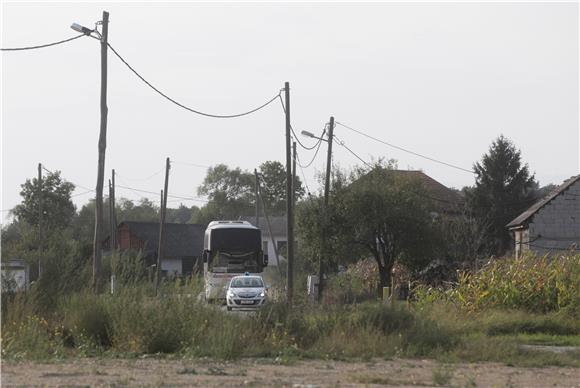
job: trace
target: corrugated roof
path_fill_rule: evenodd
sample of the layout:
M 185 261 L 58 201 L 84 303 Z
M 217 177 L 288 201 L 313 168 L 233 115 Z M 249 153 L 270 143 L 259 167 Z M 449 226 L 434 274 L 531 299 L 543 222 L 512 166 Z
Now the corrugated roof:
M 529 223 L 530 219 L 542 208 L 567 189 L 575 183 L 580 180 L 580 175 L 572 177 L 564 182 L 564 183 L 542 199 L 537 202 L 505 226 L 509 229 L 521 226 L 525 224 Z
M 203 250 L 204 226 L 197 224 L 188 224 L 166 223 L 165 227 L 166 234 L 164 257 L 196 257 L 200 256 Z M 159 232 L 159 222 L 124 221 L 119 224 L 120 228 L 124 223 L 129 228 L 130 232 L 140 239 L 146 242 L 146 250 L 149 251 L 157 252 L 158 248 Z

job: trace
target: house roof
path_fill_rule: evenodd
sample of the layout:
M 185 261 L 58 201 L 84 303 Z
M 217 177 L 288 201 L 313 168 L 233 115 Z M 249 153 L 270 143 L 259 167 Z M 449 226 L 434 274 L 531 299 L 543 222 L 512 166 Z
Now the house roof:
M 449 188 L 429 176 L 422 171 L 418 170 L 387 170 L 389 174 L 392 174 L 396 177 L 401 177 L 409 179 L 414 179 L 420 182 L 424 189 L 425 193 L 421 195 L 427 199 L 432 200 L 437 206 L 437 207 L 449 212 L 458 210 L 464 203 L 464 198 L 460 195 L 458 191 Z M 374 170 L 367 174 L 372 174 Z
M 196 257 L 200 256 L 203 250 L 204 226 L 196 224 L 165 223 L 165 246 L 164 257 Z M 159 222 L 124 221 L 119 224 L 119 228 L 125 224 L 131 233 L 141 240 L 146 242 L 146 251 L 157 252 L 158 248 L 159 232 Z
M 510 229 L 519 227 L 524 225 L 530 222 L 532 217 L 541 209 L 549 203 L 555 198 L 561 194 L 577 182 L 580 181 L 580 175 L 577 175 L 570 178 L 546 196 L 534 204 L 505 226 Z
M 274 236 L 286 236 L 287 232 L 287 225 L 285 216 L 269 216 L 270 225 Z M 259 224 L 258 226 L 261 230 L 263 235 L 268 236 L 270 235 L 266 218 L 262 216 L 259 219 Z M 239 220 L 249 221 L 253 226 L 256 222 L 255 216 L 241 216 Z

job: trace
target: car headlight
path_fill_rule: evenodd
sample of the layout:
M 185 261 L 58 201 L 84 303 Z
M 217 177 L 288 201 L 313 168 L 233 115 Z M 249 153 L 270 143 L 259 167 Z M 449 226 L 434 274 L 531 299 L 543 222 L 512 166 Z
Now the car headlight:
M 232 290 L 228 290 L 227 292 L 227 296 L 231 297 L 235 297 L 236 295 Z
M 263 291 L 258 295 L 263 298 L 263 297 L 267 296 L 266 295 L 265 291 Z

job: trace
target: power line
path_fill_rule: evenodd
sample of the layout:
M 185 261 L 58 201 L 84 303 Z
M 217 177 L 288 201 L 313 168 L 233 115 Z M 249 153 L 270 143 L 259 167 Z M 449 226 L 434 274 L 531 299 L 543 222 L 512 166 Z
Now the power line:
M 321 139 L 318 143 L 318 145 L 314 155 L 310 162 L 307 165 L 303 166 L 298 160 L 298 163 L 297 163 L 301 169 L 304 168 L 309 168 L 312 164 L 316 158 L 321 146 L 322 142 Z
M 426 156 L 404 148 L 384 141 L 367 134 L 359 130 L 353 128 L 337 121 L 336 120 L 336 124 L 341 125 L 341 126 L 357 133 L 368 138 L 376 141 L 391 147 L 411 154 L 431 161 L 437 163 L 466 172 L 474 174 L 476 173 L 472 170 L 469 170 L 449 163 Z
M 291 124 L 290 127 L 293 137 L 302 148 L 306 150 L 312 150 L 317 147 L 319 147 L 321 140 L 319 139 L 317 143 L 310 147 L 305 145 L 300 141 L 293 128 Z M 284 113 L 286 113 L 286 109 L 284 103 L 280 94 L 279 93 L 278 97 Z M 325 129 L 326 131 L 326 127 L 325 125 Z
M 306 187 L 307 193 L 310 197 L 311 193 L 311 192 L 308 185 L 304 171 L 300 163 L 300 159 L 297 151 L 296 153 L 297 163 L 301 171 L 304 181 Z
M 371 165 L 364 160 L 353 151 L 347 146 L 345 145 L 344 141 L 341 140 L 335 135 L 334 134 L 335 142 L 340 145 L 346 149 L 353 155 L 358 159 L 364 164 L 369 167 L 373 167 Z
M 172 159 L 171 162 L 174 164 L 178 164 L 185 165 L 202 168 L 211 168 L 211 166 L 204 165 L 187 162 L 177 161 Z
M 82 34 L 77 36 L 63 40 L 55 42 L 42 45 L 34 46 L 23 47 L 11 48 L 1 48 L 0 51 L 20 51 L 38 49 L 44 48 L 61 44 L 75 40 L 87 35 L 83 34 Z
M 206 203 L 210 201 L 208 200 L 202 199 L 200 198 L 188 197 L 168 194 L 167 196 L 173 198 L 184 200 L 186 200 L 197 201 Z M 151 191 L 139 189 L 127 186 L 120 185 L 116 185 L 116 187 L 127 189 L 137 192 L 138 192 L 146 193 L 156 195 L 159 194 Z
M 132 67 L 111 45 L 112 44 L 107 43 L 108 46 L 117 57 L 143 82 L 160 95 L 169 101 L 180 107 L 193 113 L 208 117 L 217 118 L 235 118 L 240 117 L 251 114 L 267 106 L 280 97 L 280 92 L 269 100 L 263 104 L 258 107 L 248 111 L 241 113 L 237 114 L 225 115 L 211 114 L 200 111 L 189 107 L 176 101 L 176 100 L 170 97 L 158 89 L 149 82 Z

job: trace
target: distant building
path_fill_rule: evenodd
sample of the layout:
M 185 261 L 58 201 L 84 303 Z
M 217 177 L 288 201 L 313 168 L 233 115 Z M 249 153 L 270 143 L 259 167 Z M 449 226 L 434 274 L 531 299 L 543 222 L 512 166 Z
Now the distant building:
M 513 233 L 516 258 L 528 250 L 539 255 L 560 252 L 567 250 L 579 250 L 580 246 L 580 174 L 570 178 L 552 192 L 526 210 L 507 225 L 508 229 Z
M 265 254 L 268 254 L 269 266 L 277 266 L 274 244 L 277 246 L 278 252 L 283 254 L 279 255 L 280 264 L 286 263 L 286 258 L 284 257 L 287 245 L 287 222 L 285 216 L 270 216 L 269 218 L 272 234 L 271 234 L 265 217 L 259 217 L 258 225 L 256 225 L 256 220 L 255 216 L 243 216 L 239 219 L 252 223 L 251 224 L 260 227 L 262 234 L 262 248 Z
M 12 260 L 2 260 L 1 265 L 1 272 L 2 290 L 15 292 L 28 290 L 29 286 L 29 265 L 23 260 L 10 259 Z
M 415 181 L 419 183 L 422 189 L 414 194 L 422 198 L 430 203 L 432 207 L 431 211 L 432 215 L 445 214 L 456 214 L 461 213 L 465 200 L 459 191 L 447 187 L 429 176 L 422 171 L 418 170 L 386 170 L 388 174 L 392 174 L 396 178 L 401 178 Z M 370 174 L 376 173 L 374 169 L 366 175 L 358 179 L 363 179 Z
M 165 242 L 163 258 L 161 265 L 162 274 L 166 276 L 171 275 L 180 276 L 191 275 L 194 265 L 201 256 L 203 251 L 203 238 L 205 230 L 202 225 L 190 224 L 165 223 Z M 156 263 L 159 243 L 159 222 L 152 222 L 125 221 L 118 224 L 118 234 L 120 251 L 133 250 L 141 251 L 147 264 L 151 265 Z M 110 249 L 110 236 L 103 242 L 105 249 Z

